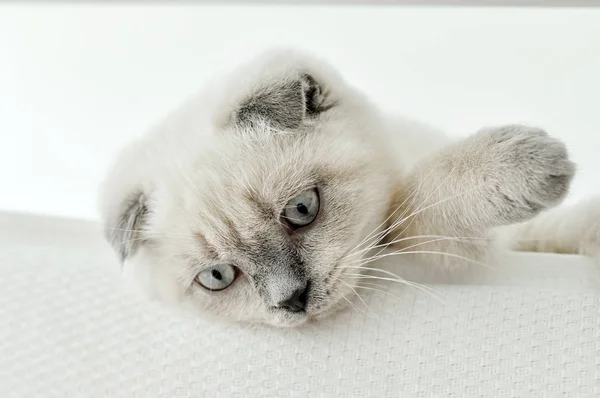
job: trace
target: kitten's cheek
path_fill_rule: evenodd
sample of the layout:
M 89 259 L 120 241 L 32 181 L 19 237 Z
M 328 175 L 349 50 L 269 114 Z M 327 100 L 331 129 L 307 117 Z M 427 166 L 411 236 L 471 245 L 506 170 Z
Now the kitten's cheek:
M 349 307 L 352 308 L 354 302 L 358 297 L 355 290 L 359 280 L 357 277 L 349 277 L 343 271 L 335 277 L 335 281 L 330 284 L 325 291 L 326 295 L 324 299 L 315 304 L 314 309 L 311 313 L 311 317 L 316 320 L 320 320 L 329 317 L 335 313 Z
M 177 303 L 184 299 L 185 294 L 181 287 L 177 282 L 178 276 L 173 270 L 178 268 L 164 267 L 158 256 L 154 254 L 150 248 L 142 247 L 138 251 L 127 258 L 124 262 L 122 268 L 122 280 L 126 288 L 137 294 L 141 294 L 146 297 L 152 299 L 159 299 L 171 303 Z

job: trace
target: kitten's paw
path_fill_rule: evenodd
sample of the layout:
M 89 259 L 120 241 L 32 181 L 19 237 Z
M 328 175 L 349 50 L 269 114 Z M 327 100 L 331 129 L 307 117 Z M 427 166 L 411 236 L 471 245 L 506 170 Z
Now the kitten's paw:
M 483 144 L 483 158 L 487 187 L 491 192 L 491 201 L 507 222 L 518 222 L 526 220 L 547 208 L 557 205 L 567 195 L 575 170 L 575 165 L 569 159 L 566 147 L 561 141 L 551 137 L 542 129 L 518 125 L 509 125 L 481 131 L 476 138 L 478 146 Z

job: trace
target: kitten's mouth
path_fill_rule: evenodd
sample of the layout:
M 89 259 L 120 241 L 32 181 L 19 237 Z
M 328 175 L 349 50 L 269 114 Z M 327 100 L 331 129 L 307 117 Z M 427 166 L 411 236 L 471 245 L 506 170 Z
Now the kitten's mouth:
M 275 307 L 271 308 L 274 316 L 272 320 L 272 324 L 279 327 L 298 327 L 310 322 L 319 322 L 332 316 L 343 308 L 344 298 L 351 294 L 351 290 L 347 291 L 342 288 L 333 296 L 328 300 L 324 302 L 313 301 L 305 310 L 295 312 Z M 345 286 L 341 281 L 339 284 Z

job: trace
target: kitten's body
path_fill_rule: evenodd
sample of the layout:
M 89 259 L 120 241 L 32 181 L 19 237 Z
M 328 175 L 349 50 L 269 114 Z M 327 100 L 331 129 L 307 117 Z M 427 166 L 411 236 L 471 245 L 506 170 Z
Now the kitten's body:
M 306 55 L 275 51 L 261 57 L 204 90 L 155 129 L 122 152 L 105 183 L 102 196 L 102 209 L 108 237 L 124 261 L 124 270 L 144 290 L 204 312 L 233 319 L 289 326 L 325 316 L 340 307 L 360 279 L 360 267 L 367 259 L 368 248 L 386 241 L 405 251 L 421 251 L 414 258 L 446 267 L 462 267 L 466 258 L 487 262 L 490 245 L 486 239 L 501 226 L 515 224 L 504 232 L 506 244 L 520 249 L 577 252 L 582 241 L 597 248 L 597 217 L 573 222 L 561 237 L 549 233 L 561 215 L 546 214 L 540 219 L 533 218 L 540 212 L 559 203 L 566 194 L 574 171 L 563 145 L 540 130 L 518 126 L 508 126 L 481 132 L 457 143 L 431 127 L 383 115 L 325 64 Z M 320 209 L 311 225 L 294 231 L 281 216 L 294 196 L 311 189 L 319 191 Z M 235 265 L 237 280 L 223 291 L 210 292 L 197 285 L 197 274 L 223 263 Z M 303 310 L 292 312 L 279 304 L 293 292 L 302 290 L 304 294 Z M 522 238 L 535 239 L 545 243 L 523 245 L 513 243 Z M 557 236 L 560 243 L 548 243 Z

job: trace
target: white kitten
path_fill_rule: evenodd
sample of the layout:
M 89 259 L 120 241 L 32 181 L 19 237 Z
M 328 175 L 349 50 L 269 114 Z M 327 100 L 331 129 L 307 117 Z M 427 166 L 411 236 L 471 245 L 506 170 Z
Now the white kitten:
M 600 207 L 594 204 L 589 217 L 548 212 L 534 219 L 538 213 L 559 203 L 566 195 L 575 167 L 568 159 L 564 145 L 539 129 L 520 126 L 507 126 L 483 130 L 457 143 L 429 127 L 383 115 L 322 61 L 296 52 L 274 51 L 260 57 L 206 88 L 152 131 L 125 149 L 119 156 L 102 189 L 101 205 L 108 239 L 122 258 L 125 273 L 139 286 L 165 300 L 228 319 L 263 322 L 279 326 L 293 326 L 328 315 L 344 304 L 359 279 L 360 264 L 369 260 L 369 248 L 387 243 L 408 251 L 425 251 L 414 256 L 430 263 L 459 268 L 466 263 L 461 257 L 484 261 L 493 242 L 486 240 L 497 227 L 514 224 L 504 233 L 517 249 L 572 252 L 596 250 L 599 240 L 597 223 Z

